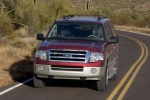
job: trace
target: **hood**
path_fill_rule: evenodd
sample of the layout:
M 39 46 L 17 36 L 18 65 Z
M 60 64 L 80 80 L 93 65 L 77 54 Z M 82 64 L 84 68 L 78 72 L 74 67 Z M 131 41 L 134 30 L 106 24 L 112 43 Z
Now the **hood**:
M 50 49 L 65 49 L 80 50 L 86 50 L 94 52 L 100 52 L 102 47 L 102 43 L 98 42 L 91 41 L 81 40 L 53 40 L 49 41 L 45 40 L 46 41 L 43 41 L 39 47 L 39 49 L 45 50 Z

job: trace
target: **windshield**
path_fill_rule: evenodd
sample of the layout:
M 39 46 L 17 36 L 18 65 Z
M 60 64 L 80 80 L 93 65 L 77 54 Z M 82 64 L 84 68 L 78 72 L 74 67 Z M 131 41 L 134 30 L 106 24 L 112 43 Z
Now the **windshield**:
M 47 36 L 47 39 L 73 39 L 88 40 L 101 41 L 105 40 L 104 39 L 102 28 L 100 25 L 88 23 L 84 24 L 86 23 L 57 23 L 53 25 Z

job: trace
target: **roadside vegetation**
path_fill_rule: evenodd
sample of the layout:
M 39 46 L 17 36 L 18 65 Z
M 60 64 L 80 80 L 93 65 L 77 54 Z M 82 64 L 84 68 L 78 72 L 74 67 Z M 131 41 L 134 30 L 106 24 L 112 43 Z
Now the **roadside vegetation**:
M 39 41 L 36 41 L 35 36 L 38 33 L 42 33 L 46 34 L 51 24 L 56 20 L 61 17 L 68 14 L 81 15 L 90 15 L 95 16 L 102 15 L 106 16 L 111 19 L 113 23 L 117 26 L 124 26 L 133 27 L 137 27 L 133 29 L 141 28 L 144 29 L 140 32 L 150 33 L 150 0 L 0 0 L 0 77 L 0 87 L 8 84 L 14 81 L 18 81 L 20 78 L 25 77 L 30 74 L 32 74 L 33 64 L 33 55 Z

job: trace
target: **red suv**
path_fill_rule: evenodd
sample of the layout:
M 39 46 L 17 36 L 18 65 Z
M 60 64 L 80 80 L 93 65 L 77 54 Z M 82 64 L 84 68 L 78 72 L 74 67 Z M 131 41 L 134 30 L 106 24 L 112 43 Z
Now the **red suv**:
M 37 38 L 38 40 L 42 40 L 42 42 L 39 46 L 35 54 L 34 70 L 34 74 L 33 79 L 34 87 L 44 87 L 45 85 L 45 80 L 50 78 L 53 79 L 65 79 L 86 80 L 92 80 L 95 85 L 97 90 L 107 91 L 108 80 L 111 79 L 116 79 L 116 75 L 118 58 L 118 44 L 119 38 L 118 38 L 114 27 L 110 20 L 104 16 L 92 17 L 86 16 L 88 17 L 76 17 L 73 15 L 67 15 L 61 19 L 57 20 L 52 26 L 47 34 L 46 38 L 41 34 L 37 34 Z

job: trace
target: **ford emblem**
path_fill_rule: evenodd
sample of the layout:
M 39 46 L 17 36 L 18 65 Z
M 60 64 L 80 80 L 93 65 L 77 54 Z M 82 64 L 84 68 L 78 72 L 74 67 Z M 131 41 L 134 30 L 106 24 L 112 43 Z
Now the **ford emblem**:
M 73 56 L 70 54 L 64 54 L 63 56 L 67 58 L 69 58 Z

